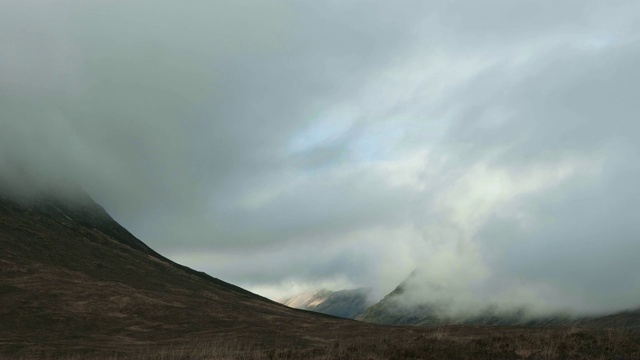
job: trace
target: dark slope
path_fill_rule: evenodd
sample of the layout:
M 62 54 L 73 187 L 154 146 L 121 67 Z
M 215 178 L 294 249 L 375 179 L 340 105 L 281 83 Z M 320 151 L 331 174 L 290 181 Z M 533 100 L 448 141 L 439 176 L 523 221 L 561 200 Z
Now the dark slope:
M 204 274 L 174 263 L 156 253 L 118 224 L 100 207 L 87 197 L 71 203 L 50 199 L 24 204 L 0 197 L 0 351 L 9 352 L 27 348 L 105 348 L 178 341 L 215 336 L 218 340 L 229 338 L 260 338 L 262 342 L 290 340 L 301 344 L 313 342 L 299 333 L 301 328 L 312 329 L 316 336 L 335 336 L 340 331 L 357 331 L 362 334 L 375 330 L 372 326 L 286 307 Z
M 639 309 L 623 311 L 608 315 L 595 317 L 583 320 L 578 323 L 581 326 L 586 326 L 604 328 L 617 328 L 634 329 L 640 332 L 640 307 Z
M 176 263 L 157 253 L 133 235 L 118 223 L 99 205 L 93 201 L 90 196 L 80 190 L 74 194 L 74 199 L 65 201 L 52 197 L 43 198 L 32 203 L 25 203 L 13 202 L 8 198 L 0 198 L 0 210 L 3 205 L 13 206 L 15 210 L 28 210 L 22 215 L 29 216 L 35 215 L 38 219 L 46 218 L 62 225 L 70 229 L 92 229 L 121 244 L 146 254 L 151 257 L 166 263 L 189 274 L 214 282 L 223 287 L 229 288 L 249 295 L 258 296 L 241 288 L 212 277 L 204 273 Z M 263 298 L 265 300 L 270 301 L 269 299 Z

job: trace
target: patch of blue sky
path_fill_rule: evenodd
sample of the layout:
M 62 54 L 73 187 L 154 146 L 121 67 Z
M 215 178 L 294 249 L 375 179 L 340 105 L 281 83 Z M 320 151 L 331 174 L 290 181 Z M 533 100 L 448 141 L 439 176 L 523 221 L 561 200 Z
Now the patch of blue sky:
M 588 50 L 592 50 L 596 51 L 600 50 L 616 45 L 618 40 L 616 36 L 611 34 L 600 34 L 598 35 L 590 36 L 584 39 L 578 43 L 578 47 Z
M 355 122 L 356 117 L 353 111 L 342 110 L 340 111 L 335 111 L 320 115 L 319 118 L 293 137 L 288 143 L 286 148 L 289 153 L 300 153 L 309 151 L 315 148 L 329 145 L 339 139 L 346 134 Z
M 359 162 L 377 162 L 391 160 L 397 155 L 400 145 L 406 134 L 405 124 L 400 121 L 385 121 L 372 124 L 357 138 L 352 141 L 349 146 L 350 157 L 352 161 Z

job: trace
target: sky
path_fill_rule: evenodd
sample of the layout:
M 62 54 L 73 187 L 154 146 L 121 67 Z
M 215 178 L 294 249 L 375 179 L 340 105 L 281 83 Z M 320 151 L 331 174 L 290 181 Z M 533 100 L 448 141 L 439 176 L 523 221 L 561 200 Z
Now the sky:
M 313 1 L 21 0 L 0 1 L 0 172 L 11 179 L 26 171 L 43 184 L 78 183 L 118 221 L 155 250 L 180 263 L 275 299 L 313 288 L 339 289 L 366 286 L 381 298 L 416 270 L 407 302 L 446 300 L 463 304 L 527 304 L 541 309 L 604 312 L 640 306 L 640 239 L 638 235 L 640 156 L 640 1 L 550 0 Z

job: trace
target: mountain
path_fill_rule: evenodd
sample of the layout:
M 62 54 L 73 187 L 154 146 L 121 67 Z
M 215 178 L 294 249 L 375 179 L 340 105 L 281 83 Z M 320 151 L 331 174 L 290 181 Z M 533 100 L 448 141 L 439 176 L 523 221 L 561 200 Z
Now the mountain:
M 0 195 L 0 359 L 9 358 L 36 359 L 42 358 L 165 359 L 395 359 L 554 358 L 604 358 L 613 355 L 630 359 L 640 357 L 640 337 L 636 334 L 594 330 L 574 330 L 562 328 L 448 327 L 436 328 L 385 326 L 365 323 L 287 307 L 205 274 L 175 263 L 154 251 L 122 227 L 86 194 L 75 194 L 71 199 L 52 196 L 31 196 L 19 200 Z M 562 349 L 552 353 L 537 351 L 543 348 Z
M 585 326 L 603 328 L 618 328 L 631 329 L 636 331 L 640 331 L 640 308 L 622 311 L 602 316 L 596 316 L 584 319 L 578 322 L 578 325 Z
M 0 308 L 0 353 L 54 349 L 71 349 L 82 351 L 130 349 L 151 344 L 178 343 L 212 337 L 219 341 L 245 339 L 258 339 L 265 346 L 277 342 L 288 342 L 302 346 L 326 342 L 341 333 L 352 331 L 362 333 L 378 331 L 369 325 L 287 307 L 205 274 L 175 263 L 151 249 L 116 222 L 86 194 L 79 194 L 71 200 L 47 197 L 19 201 L 6 196 L 0 196 Z
M 311 290 L 281 301 L 284 304 L 290 307 L 301 309 L 347 318 L 354 318 L 365 310 L 368 306 L 372 305 L 369 299 L 371 290 L 366 288 L 358 288 L 349 290 L 333 291 L 324 289 L 316 290 Z
M 424 304 L 408 306 L 401 301 L 402 296 L 406 290 L 408 280 L 415 276 L 414 272 L 403 282 L 377 303 L 369 307 L 355 318 L 366 322 L 381 324 L 400 325 L 415 325 L 432 326 L 439 325 L 446 322 L 437 316 L 438 312 L 434 305 L 428 304 Z
M 550 326 L 583 326 L 603 328 L 619 328 L 640 330 L 640 310 L 626 311 L 608 315 L 575 317 L 560 313 L 545 315 L 533 315 L 524 308 L 515 308 L 508 310 L 500 310 L 492 306 L 488 306 L 463 316 L 448 316 L 446 305 L 427 302 L 407 304 L 403 298 L 411 285 L 413 279 L 417 276 L 415 272 L 377 303 L 369 307 L 359 315 L 354 318 L 358 320 L 377 324 L 400 325 L 437 326 L 456 324 L 461 325 L 519 326 L 537 327 Z

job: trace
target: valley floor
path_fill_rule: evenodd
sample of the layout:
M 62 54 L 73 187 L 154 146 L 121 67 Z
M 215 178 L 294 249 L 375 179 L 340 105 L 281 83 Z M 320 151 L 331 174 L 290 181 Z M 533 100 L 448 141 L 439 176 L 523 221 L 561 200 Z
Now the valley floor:
M 300 343 L 269 338 L 266 343 L 261 338 L 218 341 L 204 339 L 188 344 L 158 344 L 135 345 L 126 348 L 106 347 L 101 349 L 88 347 L 81 350 L 58 348 L 35 350 L 26 349 L 7 355 L 6 359 L 57 359 L 70 360 L 91 358 L 104 360 L 147 359 L 179 360 L 186 359 L 236 359 L 240 360 L 311 359 L 323 360 L 336 359 L 367 359 L 371 360 L 394 359 L 618 359 L 640 359 L 640 333 L 617 329 L 595 329 L 571 327 L 543 328 L 496 327 L 478 326 L 445 326 L 431 329 L 412 329 L 405 332 L 390 332 L 388 337 L 383 332 L 358 338 L 348 333 L 336 334 L 335 339 L 317 338 L 310 334 L 300 337 L 306 341 Z

